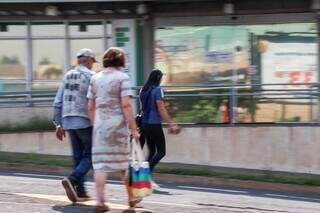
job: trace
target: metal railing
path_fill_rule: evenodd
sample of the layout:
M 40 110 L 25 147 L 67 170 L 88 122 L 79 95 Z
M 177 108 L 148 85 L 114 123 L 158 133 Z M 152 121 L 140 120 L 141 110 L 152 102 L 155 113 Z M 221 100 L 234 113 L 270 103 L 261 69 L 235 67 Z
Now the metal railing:
M 238 102 L 245 99 L 251 101 L 251 108 L 255 108 L 253 105 L 264 105 L 269 104 L 280 105 L 283 107 L 297 105 L 304 105 L 306 110 L 308 108 L 308 114 L 309 120 L 299 121 L 294 121 L 297 123 L 319 123 L 320 101 L 319 96 L 320 98 L 319 83 L 311 83 L 281 84 L 243 84 L 227 85 L 223 84 L 205 85 L 194 85 L 190 86 L 186 85 L 174 86 L 165 87 L 167 91 L 166 97 L 168 98 L 172 97 L 176 100 L 183 98 L 198 98 L 202 99 L 217 98 L 223 98 L 227 103 L 228 113 L 228 121 L 217 122 L 221 123 L 235 124 L 243 122 L 237 119 L 238 115 L 237 109 L 239 108 Z M 243 123 L 277 123 L 277 122 L 288 123 L 290 119 L 283 116 L 276 121 L 256 121 L 255 116 L 255 109 L 253 109 L 251 113 L 252 119 Z M 299 120 L 299 116 L 292 116 L 291 120 Z M 301 114 L 306 114 L 306 112 Z
M 20 91 L 4 92 L 0 92 L 0 108 L 21 107 L 26 107 L 47 106 L 52 106 L 56 92 L 56 90 L 32 90 L 30 91 Z
M 166 99 L 174 103 L 183 100 L 185 103 L 192 99 L 203 100 L 215 100 L 214 104 L 217 109 L 221 105 L 221 101 L 227 104 L 228 124 L 234 124 L 239 123 L 237 117 L 238 113 L 237 110 L 239 101 L 250 101 L 247 105 L 248 108 L 254 108 L 258 105 L 271 103 L 276 104 L 282 104 L 282 106 L 293 105 L 302 105 L 307 106 L 310 119 L 307 121 L 302 121 L 302 123 L 318 123 L 319 119 L 320 105 L 320 98 L 319 83 L 312 83 L 306 84 L 300 83 L 302 84 L 236 84 L 232 85 L 226 84 L 189 85 L 169 86 L 163 86 L 166 93 Z M 24 91 L 0 92 L 0 108 L 21 107 L 45 107 L 52 106 L 56 92 L 56 90 L 40 90 Z M 133 89 L 137 91 L 142 87 L 134 87 Z M 252 117 L 255 113 L 254 109 L 250 112 Z M 255 122 L 255 119 L 251 119 L 251 122 Z M 219 123 L 226 123 L 225 122 L 216 122 Z

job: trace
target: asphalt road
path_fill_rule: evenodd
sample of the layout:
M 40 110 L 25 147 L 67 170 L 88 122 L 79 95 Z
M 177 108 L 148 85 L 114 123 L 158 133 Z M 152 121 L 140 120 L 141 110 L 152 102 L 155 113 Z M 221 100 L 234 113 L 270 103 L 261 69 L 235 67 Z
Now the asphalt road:
M 161 189 L 146 199 L 134 209 L 129 209 L 126 205 L 126 197 L 123 185 L 119 181 L 111 180 L 107 184 L 107 200 L 112 212 L 131 213 L 135 212 L 188 213 L 230 213 L 237 212 L 286 213 L 320 213 L 320 197 L 304 197 L 299 195 L 276 193 L 264 191 L 257 191 L 238 189 L 212 188 L 171 184 L 160 184 Z M 41 213 L 54 212 L 77 213 L 86 213 L 93 212 L 94 201 L 73 205 L 67 199 L 61 184 L 62 176 L 58 176 L 41 174 L 32 174 L 8 172 L 0 172 L 0 212 L 7 213 Z M 89 194 L 94 197 L 94 185 L 89 180 L 88 184 Z

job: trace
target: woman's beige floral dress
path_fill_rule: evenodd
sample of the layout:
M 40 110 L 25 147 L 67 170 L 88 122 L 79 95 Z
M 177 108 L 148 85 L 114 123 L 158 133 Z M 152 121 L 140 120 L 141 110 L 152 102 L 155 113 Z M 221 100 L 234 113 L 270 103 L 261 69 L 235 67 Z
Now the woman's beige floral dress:
M 106 172 L 111 172 L 123 170 L 128 168 L 130 147 L 129 142 L 129 132 L 121 106 L 121 97 L 132 95 L 130 85 L 130 81 L 129 76 L 125 73 L 112 68 L 106 68 L 106 69 L 98 73 L 92 77 L 87 97 L 94 100 L 96 104 L 96 110 L 93 133 L 92 161 L 94 170 L 98 170 Z

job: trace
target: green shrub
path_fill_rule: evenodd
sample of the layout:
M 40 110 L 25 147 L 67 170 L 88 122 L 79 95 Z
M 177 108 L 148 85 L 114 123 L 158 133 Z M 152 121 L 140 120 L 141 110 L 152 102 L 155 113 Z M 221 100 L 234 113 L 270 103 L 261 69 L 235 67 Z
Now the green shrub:
M 45 118 L 34 117 L 31 119 L 27 122 L 19 124 L 1 124 L 0 127 L 0 133 L 11 132 L 16 132 L 35 131 L 48 131 L 56 129 L 51 119 Z

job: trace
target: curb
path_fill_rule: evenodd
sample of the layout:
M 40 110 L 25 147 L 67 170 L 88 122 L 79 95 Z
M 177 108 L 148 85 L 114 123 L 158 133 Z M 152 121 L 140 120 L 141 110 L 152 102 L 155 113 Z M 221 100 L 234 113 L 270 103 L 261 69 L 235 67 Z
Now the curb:
M 320 186 L 310 186 L 290 184 L 261 182 L 246 180 L 227 179 L 223 178 L 211 177 L 196 176 L 180 175 L 169 174 L 155 173 L 155 181 L 162 183 L 191 185 L 195 186 L 227 188 L 234 188 L 248 190 L 256 190 L 277 192 L 284 193 L 288 193 L 297 195 L 312 196 L 320 196 Z M 40 165 L 28 164 L 6 163 L 0 162 L 0 171 L 7 172 L 25 172 L 46 174 L 67 176 L 71 170 L 67 168 L 61 167 L 44 166 Z M 112 179 L 120 179 L 117 174 L 111 174 L 110 177 Z M 92 171 L 90 174 L 92 175 Z

